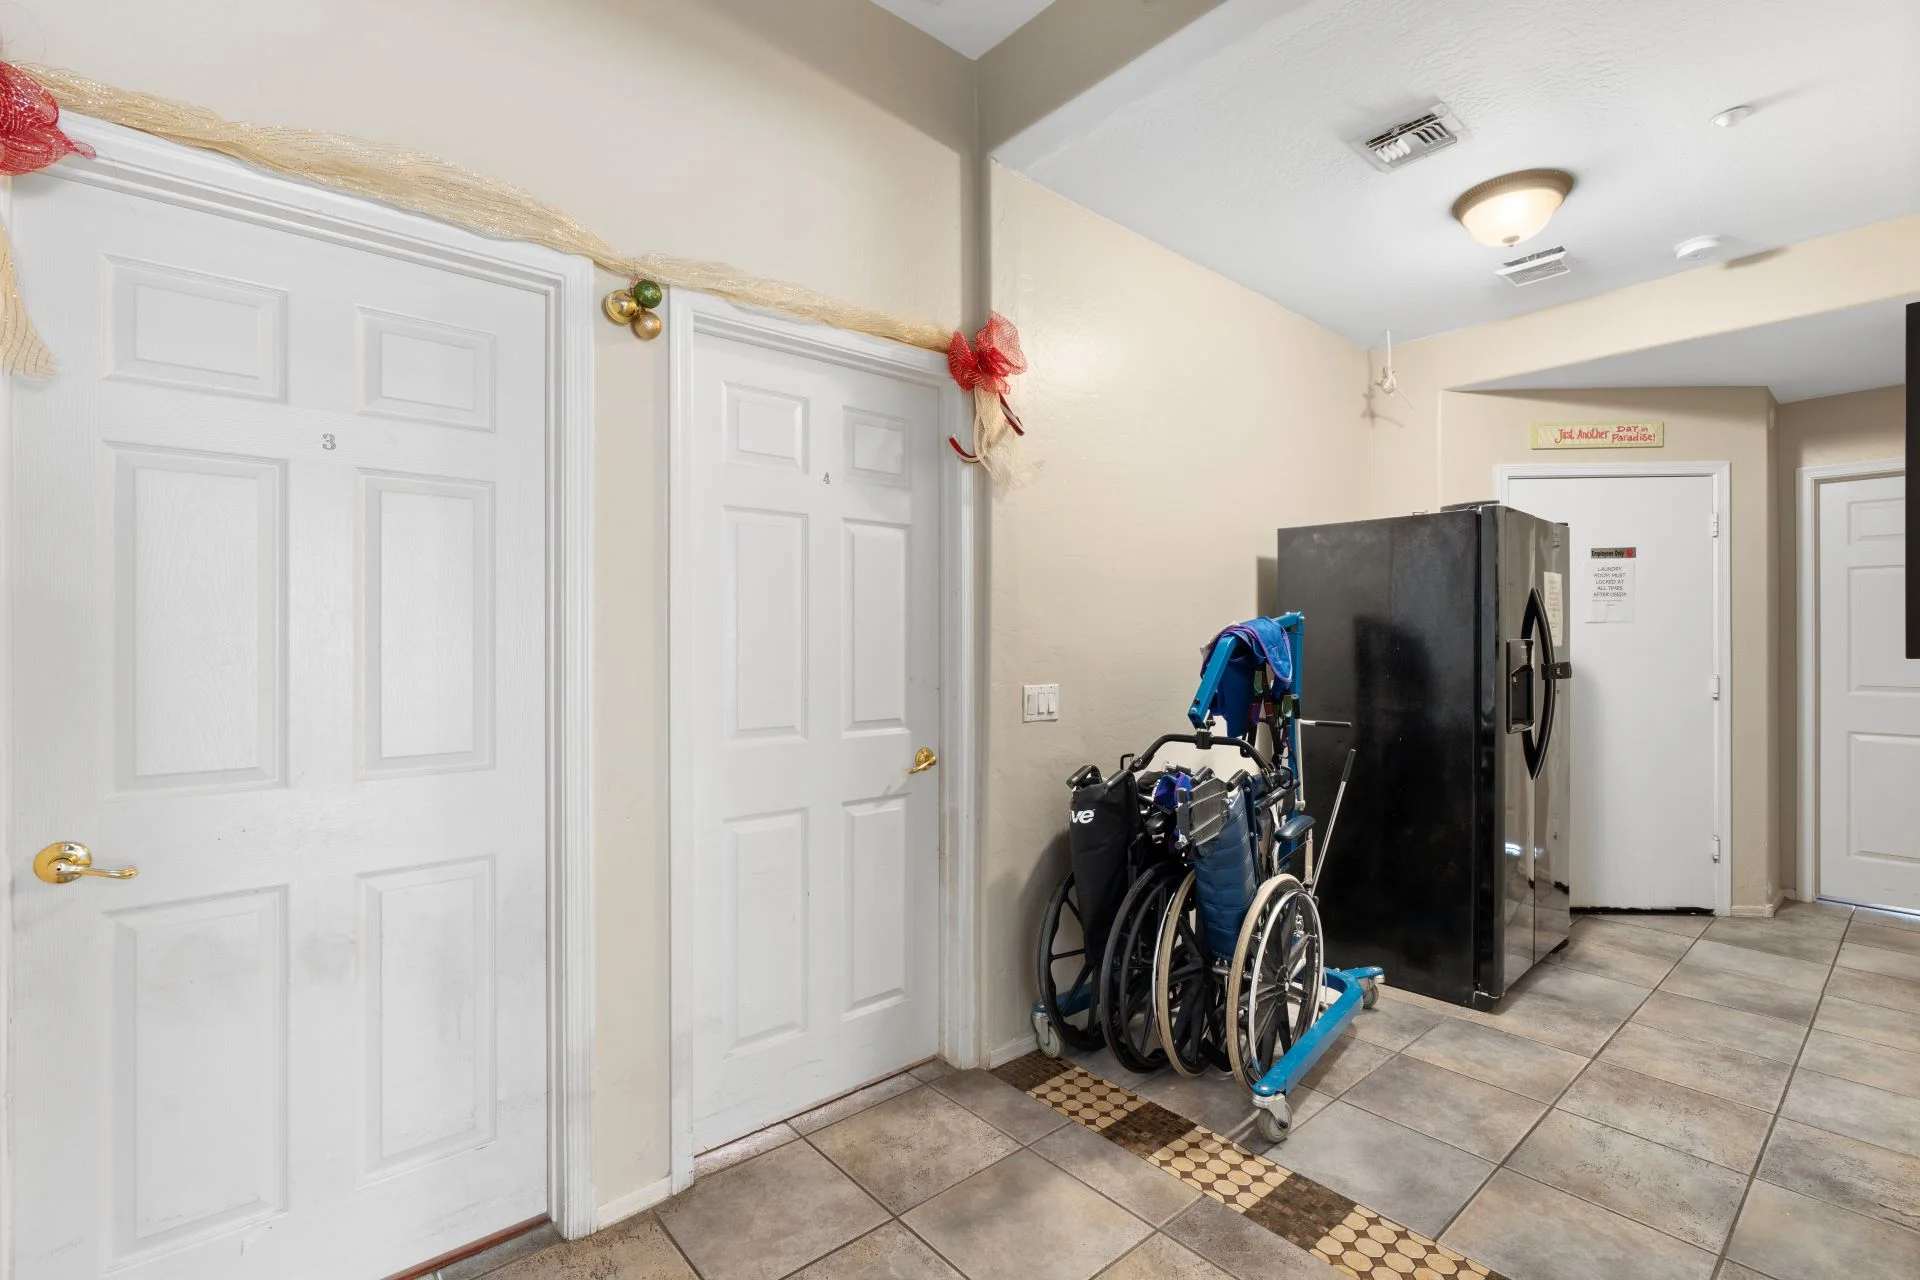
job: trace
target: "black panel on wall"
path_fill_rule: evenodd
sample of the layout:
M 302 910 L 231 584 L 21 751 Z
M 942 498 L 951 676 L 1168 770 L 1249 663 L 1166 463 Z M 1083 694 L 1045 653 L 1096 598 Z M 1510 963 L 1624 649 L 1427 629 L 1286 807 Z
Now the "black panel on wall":
M 1912 460 L 1920 454 L 1920 302 L 1907 304 L 1906 313 L 1906 443 L 1905 454 L 1908 464 L 1905 571 L 1906 625 L 1906 657 L 1920 660 L 1920 520 L 1915 517 L 1913 505 Z

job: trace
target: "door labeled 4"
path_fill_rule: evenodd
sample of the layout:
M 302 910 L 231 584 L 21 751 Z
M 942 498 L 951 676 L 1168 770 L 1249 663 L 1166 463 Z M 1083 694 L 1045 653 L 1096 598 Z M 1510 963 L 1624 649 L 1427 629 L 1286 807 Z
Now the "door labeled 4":
M 1920 660 L 1907 659 L 1903 652 L 1905 477 L 1896 475 L 1824 483 L 1819 486 L 1818 694 L 1819 895 L 1857 903 L 1920 911 L 1920 749 Z
M 545 461 L 551 321 L 542 293 L 221 211 L 38 174 L 15 183 L 13 230 L 28 300 L 63 364 L 56 380 L 13 386 L 10 494 L 12 943 L 11 1204 L 17 1280 L 374 1280 L 547 1211 Z M 65 841 L 87 847 L 95 869 L 138 868 L 134 879 L 68 878 L 33 850 Z
M 1707 475 L 1623 475 L 1598 471 L 1576 476 L 1511 476 L 1505 492 L 1511 505 L 1568 526 L 1570 547 L 1564 621 L 1575 657 L 1575 676 L 1565 687 L 1571 698 L 1569 853 L 1573 907 L 1715 909 L 1718 895 L 1718 699 L 1724 696 L 1718 664 L 1715 480 Z
M 691 578 L 675 596 L 687 605 L 688 665 L 674 679 L 694 695 L 681 748 L 691 784 L 675 801 L 690 808 L 694 914 L 674 927 L 692 929 L 689 1019 L 693 1038 L 692 1121 L 694 1150 L 710 1148 L 935 1053 L 939 1011 L 939 391 L 931 386 L 743 340 L 699 332 L 692 337 L 687 500 Z

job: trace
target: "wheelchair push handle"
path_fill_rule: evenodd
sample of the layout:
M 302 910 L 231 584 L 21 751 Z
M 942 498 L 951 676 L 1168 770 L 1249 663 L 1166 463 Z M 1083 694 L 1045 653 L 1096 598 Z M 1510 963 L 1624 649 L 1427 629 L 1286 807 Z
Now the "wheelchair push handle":
M 1174 733 L 1161 736 L 1144 752 L 1131 762 L 1130 768 L 1136 772 L 1144 770 L 1162 747 L 1172 743 L 1182 743 L 1196 746 L 1204 750 L 1219 746 L 1228 746 L 1236 749 L 1243 755 L 1252 759 L 1263 773 L 1270 772 L 1270 763 L 1257 747 L 1244 739 L 1222 734 L 1197 733 L 1187 734 Z

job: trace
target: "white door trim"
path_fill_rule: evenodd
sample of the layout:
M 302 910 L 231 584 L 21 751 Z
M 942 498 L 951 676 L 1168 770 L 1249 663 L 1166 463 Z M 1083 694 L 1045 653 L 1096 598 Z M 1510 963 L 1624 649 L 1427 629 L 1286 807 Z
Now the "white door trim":
M 62 121 L 69 133 L 96 146 L 98 159 L 68 158 L 31 181 L 68 180 L 203 210 L 300 235 L 529 289 L 545 296 L 552 317 L 547 452 L 547 814 L 549 1021 L 549 1215 L 569 1239 L 594 1230 L 591 1109 L 593 982 L 590 667 L 594 276 L 591 262 L 531 244 L 493 239 L 370 201 L 335 193 L 129 129 L 69 114 Z M 10 885 L 24 858 L 10 829 L 6 832 L 7 875 L 0 875 L 0 961 L 10 957 Z M 5 1028 L 12 1016 L 11 977 L 0 977 L 0 1099 L 12 1099 Z M 11 379 L 0 375 L 0 495 L 11 451 Z M 0 1280 L 10 1280 L 13 1251 L 9 1198 L 0 1196 Z M 0 587 L 0 664 L 9 660 L 13 587 L 9 576 Z M 0 1109 L 0 1185 L 12 1185 L 10 1116 Z M 0 680 L 0 754 L 14 749 L 12 709 Z M 11 510 L 0 511 L 0 575 L 10 563 Z M 13 246 L 21 276 L 31 275 L 31 246 Z M 11 183 L 0 189 L 0 217 L 12 225 Z M 0 813 L 12 814 L 10 798 L 0 789 Z
M 1713 483 L 1713 511 L 1718 528 L 1714 549 L 1715 667 L 1726 686 L 1715 706 L 1715 828 L 1725 849 L 1716 872 L 1716 915 L 1732 915 L 1731 684 L 1730 462 L 1647 461 L 1618 463 L 1514 464 L 1495 466 L 1496 493 L 1506 502 L 1513 479 L 1709 477 Z
M 939 748 L 941 788 L 941 1052 L 953 1065 L 967 1067 L 978 1062 L 976 797 L 978 793 L 978 469 L 955 462 L 943 467 L 941 575 L 942 725 Z M 694 648 L 707 642 L 690 624 L 696 613 L 692 494 L 693 360 L 696 335 L 707 334 L 935 387 L 941 392 L 942 432 L 971 438 L 971 402 L 952 384 L 943 355 L 850 332 L 751 311 L 691 290 L 673 289 L 668 298 L 670 437 L 670 740 L 687 741 L 686 727 L 703 708 L 697 690 L 671 673 L 694 669 Z M 685 801 L 694 791 L 683 776 L 671 776 L 669 825 L 670 995 L 670 1177 L 675 1193 L 692 1184 L 693 1151 L 692 1085 L 695 976 L 702 962 L 692 931 L 677 926 L 694 918 L 694 815 Z M 683 756 L 673 754 L 670 772 L 691 767 Z
M 1810 902 L 1818 896 L 1818 645 L 1817 609 L 1819 584 L 1818 505 L 1821 485 L 1833 482 L 1906 474 L 1904 459 L 1894 458 L 1797 468 L 1796 536 L 1797 548 L 1797 702 L 1799 718 L 1797 788 L 1799 811 L 1795 888 L 1792 897 Z

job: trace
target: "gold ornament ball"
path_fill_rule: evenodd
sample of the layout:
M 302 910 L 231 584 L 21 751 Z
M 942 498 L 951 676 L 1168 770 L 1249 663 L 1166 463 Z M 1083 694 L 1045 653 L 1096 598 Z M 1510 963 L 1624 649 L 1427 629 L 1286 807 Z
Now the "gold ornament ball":
M 643 310 L 631 321 L 631 328 L 636 337 L 644 341 L 649 341 L 659 336 L 663 329 L 663 322 L 657 314 L 650 310 Z
M 628 324 L 633 322 L 642 309 L 630 290 L 619 290 L 608 294 L 603 303 L 603 309 L 610 320 L 619 324 Z

